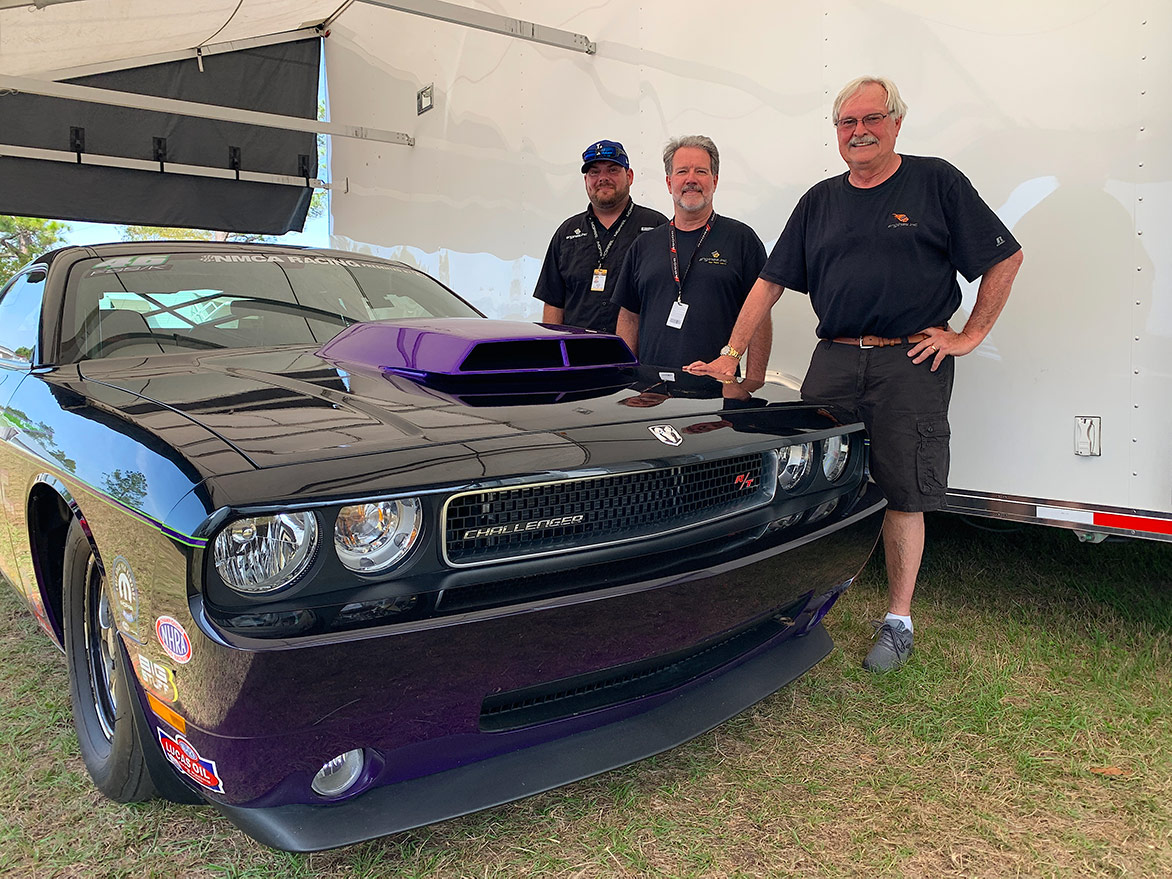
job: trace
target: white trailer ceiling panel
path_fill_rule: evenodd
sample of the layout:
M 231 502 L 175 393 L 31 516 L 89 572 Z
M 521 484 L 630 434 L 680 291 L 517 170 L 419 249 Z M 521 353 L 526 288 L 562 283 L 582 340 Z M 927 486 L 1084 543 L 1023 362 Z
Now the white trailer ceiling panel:
M 139 59 L 163 53 L 190 50 L 205 44 L 243 40 L 314 26 L 327 19 L 343 4 L 342 0 L 202 0 L 198 4 L 175 0 L 76 0 L 38 8 L 30 5 L 0 9 L 0 74 L 34 76 L 96 64 L 129 66 Z

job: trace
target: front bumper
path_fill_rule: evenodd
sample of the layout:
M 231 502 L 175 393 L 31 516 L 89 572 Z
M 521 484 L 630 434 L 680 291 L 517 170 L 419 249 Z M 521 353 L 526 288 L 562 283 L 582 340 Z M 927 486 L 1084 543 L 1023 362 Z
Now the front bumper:
M 251 836 L 280 849 L 311 850 L 340 846 L 449 818 L 540 792 L 655 754 L 703 733 L 801 675 L 827 655 L 834 645 L 818 621 L 867 560 L 879 533 L 885 502 L 872 484 L 833 523 L 799 532 L 791 539 L 759 528 L 756 538 L 728 536 L 718 551 L 686 553 L 653 576 L 634 559 L 614 564 L 613 588 L 510 607 L 467 612 L 426 627 L 384 627 L 355 634 L 282 643 L 231 644 L 199 635 L 177 707 L 186 721 L 185 740 L 216 768 L 223 792 L 197 791 Z M 309 781 L 328 759 L 358 747 L 371 757 L 359 786 L 333 802 L 312 794 Z M 524 702 L 536 690 L 535 700 L 563 706 L 541 714 L 521 708 L 504 725 L 486 709 L 498 697 Z M 599 698 L 562 698 L 562 691 L 607 673 L 612 679 L 590 682 Z M 161 718 L 146 711 L 148 742 L 175 735 Z
M 253 838 L 272 847 L 292 851 L 311 851 L 342 846 L 448 819 L 539 793 L 662 752 L 708 731 L 802 675 L 830 653 L 834 644 L 820 622 L 805 636 L 787 638 L 778 645 L 648 711 L 606 725 L 443 772 L 373 789 L 351 801 L 330 805 L 289 805 L 255 809 L 213 802 L 224 815 Z

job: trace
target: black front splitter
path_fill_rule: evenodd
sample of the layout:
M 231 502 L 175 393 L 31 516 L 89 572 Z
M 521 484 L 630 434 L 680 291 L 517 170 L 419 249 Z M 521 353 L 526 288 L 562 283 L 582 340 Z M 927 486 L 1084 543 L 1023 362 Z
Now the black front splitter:
M 331 805 L 295 805 L 253 808 L 211 803 L 248 835 L 271 847 L 291 851 L 314 851 L 348 845 L 475 812 L 555 788 L 663 752 L 714 728 L 802 675 L 828 655 L 835 644 L 820 623 L 805 636 L 785 638 L 775 646 L 667 702 L 633 717 L 440 773 L 374 789 L 351 800 Z

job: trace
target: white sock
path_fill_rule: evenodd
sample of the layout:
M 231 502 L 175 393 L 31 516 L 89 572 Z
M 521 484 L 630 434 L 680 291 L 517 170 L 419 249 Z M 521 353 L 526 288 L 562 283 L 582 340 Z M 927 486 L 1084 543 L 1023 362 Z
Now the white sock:
M 910 616 L 903 616 L 894 614 L 890 612 L 886 614 L 885 621 L 900 621 L 910 633 L 914 630 Z

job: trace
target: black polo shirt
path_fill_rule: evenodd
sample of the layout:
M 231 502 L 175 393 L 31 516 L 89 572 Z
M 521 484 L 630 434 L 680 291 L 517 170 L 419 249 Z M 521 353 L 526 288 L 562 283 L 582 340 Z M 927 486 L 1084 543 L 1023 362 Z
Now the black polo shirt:
M 677 247 L 683 283 L 682 301 L 689 306 L 683 324 L 678 329 L 667 325 L 678 292 L 671 263 L 669 229 L 665 224 L 640 237 L 628 252 L 611 300 L 639 316 L 638 356 L 641 363 L 678 369 L 697 360 L 712 361 L 726 343 L 746 297 L 766 261 L 765 247 L 751 227 L 732 218 L 719 215 L 697 250 L 704 229 L 687 232 L 676 231 Z
M 565 310 L 564 324 L 613 333 L 616 327 L 618 306 L 611 303 L 611 296 L 619 270 L 631 245 L 641 233 L 667 223 L 667 218 L 657 211 L 632 203 L 630 215 L 623 224 L 623 214 L 607 229 L 595 217 L 592 205 L 583 213 L 571 217 L 562 223 L 551 239 L 534 292 L 536 298 L 548 304 Z M 595 269 L 599 267 L 599 246 L 607 253 L 602 265 L 607 271 L 605 288 L 600 291 L 591 290 Z M 592 221 L 598 232 L 597 245 L 591 226 Z

